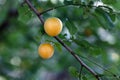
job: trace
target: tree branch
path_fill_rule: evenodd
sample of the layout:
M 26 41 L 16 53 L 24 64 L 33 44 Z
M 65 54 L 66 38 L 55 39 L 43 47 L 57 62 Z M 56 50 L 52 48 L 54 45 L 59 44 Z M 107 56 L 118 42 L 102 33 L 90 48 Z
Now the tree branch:
M 81 60 L 77 54 L 76 56 L 76 53 L 71 50 L 73 49 L 70 48 L 65 44 L 64 43 L 59 37 L 55 36 L 54 38 L 65 48 L 71 53 L 71 56 L 72 54 L 74 58 L 85 68 L 98 80 L 100 80 L 100 79 L 96 72 L 95 72 Z M 41 18 L 41 13 L 38 12 L 33 6 L 29 0 L 25 0 L 25 1 L 28 5 L 31 10 L 37 15 L 43 25 L 44 25 L 44 21 L 42 17 Z

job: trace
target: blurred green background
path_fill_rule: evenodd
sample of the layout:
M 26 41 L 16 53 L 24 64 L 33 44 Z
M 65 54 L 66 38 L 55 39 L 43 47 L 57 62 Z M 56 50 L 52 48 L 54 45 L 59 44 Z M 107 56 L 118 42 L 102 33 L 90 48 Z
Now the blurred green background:
M 0 0 L 0 80 L 78 80 L 78 76 L 81 66 L 68 51 L 63 48 L 53 37 L 50 37 L 44 33 L 43 26 L 37 17 L 29 8 L 26 3 L 22 0 Z M 120 16 L 120 0 L 30 0 L 36 9 L 40 12 L 42 12 L 50 8 L 62 5 L 66 5 L 68 6 L 58 8 L 42 14 L 44 20 L 50 17 L 57 17 L 61 19 L 64 27 L 62 32 L 59 36 L 63 42 L 73 49 L 74 52 L 90 67 L 96 72 L 101 75 L 102 80 L 119 80 L 120 72 Z M 47 60 L 42 59 L 38 54 L 37 50 L 39 45 L 44 42 L 50 42 L 54 43 L 55 53 L 53 57 Z M 84 68 L 83 68 L 80 80 L 95 80 L 92 74 L 91 74 Z M 93 61 L 102 66 L 103 68 L 101 68 L 94 63 Z M 83 6 L 79 5 L 74 4 L 83 4 Z M 106 68 L 106 70 L 102 69 Z

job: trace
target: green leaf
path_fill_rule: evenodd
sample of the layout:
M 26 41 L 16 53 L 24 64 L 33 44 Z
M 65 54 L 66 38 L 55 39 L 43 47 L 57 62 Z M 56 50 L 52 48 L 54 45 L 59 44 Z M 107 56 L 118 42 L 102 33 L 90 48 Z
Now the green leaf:
M 103 52 L 103 49 L 96 46 L 94 47 L 90 47 L 89 49 L 89 53 L 94 55 L 98 55 Z
M 20 6 L 18 9 L 19 15 L 18 20 L 24 23 L 26 23 L 32 18 L 32 14 L 28 6 L 26 5 L 22 5 L 24 6 Z
M 118 1 L 116 0 L 101 0 L 104 2 L 102 3 L 109 4 L 114 4 Z
M 82 80 L 88 80 L 86 76 L 82 76 Z
M 92 45 L 86 41 L 84 40 L 74 39 L 74 42 L 81 47 L 88 48 L 92 47 Z
M 38 37 L 40 37 L 40 41 L 41 43 L 48 42 L 53 42 L 54 44 L 54 41 L 52 41 L 53 37 L 51 37 L 46 34 L 45 34 L 41 36 Z
M 119 21 L 120 19 L 120 14 L 117 14 L 116 17 Z
M 65 24 L 69 31 L 71 35 L 74 35 L 77 31 L 77 29 L 73 22 L 69 19 L 68 18 L 66 22 L 65 23 Z
M 106 21 L 107 21 L 110 27 L 114 27 L 114 24 L 109 14 L 108 13 L 104 13 Z
M 64 0 L 64 4 L 66 5 L 73 4 L 73 1 L 70 1 Z
M 81 0 L 72 0 L 74 4 L 75 3 L 81 3 Z
M 116 14 L 109 14 L 109 16 L 110 16 L 112 21 L 115 22 L 116 18 Z
M 54 44 L 60 53 L 62 51 L 62 47 L 60 43 L 56 42 L 54 42 Z
M 75 77 L 79 77 L 79 74 L 76 68 L 72 66 L 70 68 L 69 66 L 69 71 L 71 75 Z
M 96 10 L 96 14 L 97 13 L 102 16 L 103 16 L 104 19 L 106 23 L 107 24 L 111 27 L 114 27 L 114 24 L 108 12 L 101 8 L 97 8 Z

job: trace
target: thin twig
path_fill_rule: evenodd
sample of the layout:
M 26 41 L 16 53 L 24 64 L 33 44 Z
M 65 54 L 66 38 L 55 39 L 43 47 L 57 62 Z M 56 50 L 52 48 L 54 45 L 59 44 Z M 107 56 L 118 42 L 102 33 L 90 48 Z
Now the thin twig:
M 97 72 L 95 72 L 81 60 L 77 54 L 76 56 L 76 53 L 71 50 L 73 49 L 70 48 L 65 44 L 64 43 L 61 39 L 56 36 L 57 37 L 53 37 L 60 43 L 61 43 L 61 45 L 65 47 L 71 54 L 71 56 L 72 54 L 74 58 L 85 68 L 98 80 L 100 80 L 99 76 L 95 73 Z M 40 13 L 34 8 L 29 0 L 25 0 L 25 1 L 28 5 L 31 10 L 37 15 L 43 25 L 44 25 L 44 22 L 43 18 L 42 18 Z
M 87 6 L 83 4 L 68 4 L 66 5 L 62 5 L 51 8 L 48 9 L 41 12 L 40 14 L 43 14 L 53 10 L 56 9 L 68 6 L 73 6 L 71 5 L 76 6 Z
M 79 3 L 75 4 L 77 3 L 73 4 L 69 4 L 65 5 L 56 6 L 52 8 L 50 8 L 41 12 L 40 14 L 42 15 L 43 14 L 56 9 L 68 6 L 77 6 L 88 7 L 101 8 L 106 8 L 110 10 L 112 10 L 112 14 L 120 14 L 120 12 L 116 11 L 115 11 L 110 7 L 103 5 L 97 6 L 91 5 L 79 4 L 81 3 L 77 4 Z M 110 13 L 111 13 L 111 12 L 110 11 Z
M 55 9 L 67 6 L 70 6 L 68 5 L 62 5 L 58 6 L 55 7 L 51 8 L 50 8 L 46 10 L 41 12 L 40 14 L 43 14 Z

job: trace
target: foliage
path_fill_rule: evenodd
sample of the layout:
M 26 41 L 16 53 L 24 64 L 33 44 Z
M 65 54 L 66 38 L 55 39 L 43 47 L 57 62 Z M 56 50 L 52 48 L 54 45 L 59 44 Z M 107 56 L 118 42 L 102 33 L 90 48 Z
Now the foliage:
M 79 63 L 61 46 L 59 42 L 58 42 L 52 37 L 47 36 L 43 30 L 43 26 L 36 15 L 31 11 L 26 3 L 22 0 L 0 0 L 0 80 L 56 80 L 63 80 L 67 77 L 67 80 L 76 80 L 79 76 L 79 70 L 81 67 Z M 49 17 L 57 17 L 61 19 L 63 23 L 64 27 L 61 34 L 59 36 L 62 41 L 75 51 L 84 62 L 96 72 L 101 76 L 102 80 L 119 80 L 120 72 L 119 64 L 120 62 L 120 36 L 119 38 L 120 30 L 120 14 L 119 10 L 120 0 L 30 0 L 34 6 L 38 11 L 43 13 L 42 16 L 45 21 Z M 55 50 L 55 55 L 51 59 L 45 60 L 39 57 L 37 50 L 40 43 L 44 42 L 49 42 L 54 44 Z M 88 72 L 84 67 L 81 74 L 81 80 L 95 80 L 94 76 Z M 46 74 L 51 75 L 46 77 Z

